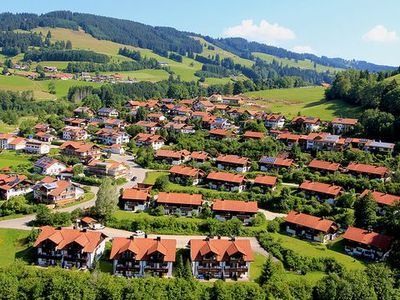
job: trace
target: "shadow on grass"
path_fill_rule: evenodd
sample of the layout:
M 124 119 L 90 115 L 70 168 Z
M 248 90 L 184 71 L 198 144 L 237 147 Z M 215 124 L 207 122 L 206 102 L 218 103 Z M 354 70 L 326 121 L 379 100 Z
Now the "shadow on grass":
M 34 263 L 35 255 L 35 250 L 31 245 L 30 247 L 29 242 L 27 238 L 17 239 L 17 245 L 20 247 L 24 247 L 24 249 L 20 250 L 15 253 L 15 259 L 17 259 L 23 261 L 28 264 L 30 264 Z
M 321 99 L 321 100 L 308 103 L 303 107 L 306 108 L 314 108 L 323 105 L 327 105 L 327 110 L 332 111 L 334 115 L 342 117 L 356 117 L 360 115 L 363 109 L 359 106 L 352 105 L 342 100 L 331 100 Z
M 350 258 L 351 256 L 346 253 L 345 250 L 345 240 L 343 239 L 339 239 L 329 244 L 327 248 L 333 251 L 344 255 L 348 255 Z M 370 262 L 360 257 L 356 257 L 358 258 L 353 258 L 353 260 L 354 262 L 359 261 L 361 264 L 366 265 Z

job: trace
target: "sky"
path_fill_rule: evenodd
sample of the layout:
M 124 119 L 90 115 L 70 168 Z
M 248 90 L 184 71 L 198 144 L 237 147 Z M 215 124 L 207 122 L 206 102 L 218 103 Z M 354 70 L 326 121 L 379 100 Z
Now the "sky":
M 113 0 L 67 0 L 13 0 L 2 3 L 0 11 L 5 12 L 21 12 L 44 13 L 56 10 L 66 10 L 89 13 L 131 20 L 151 25 L 170 26 L 178 29 L 216 37 L 226 37 L 237 36 L 298 52 L 313 53 L 320 56 L 337 57 L 349 59 L 365 60 L 371 62 L 396 66 L 400 65 L 400 19 L 397 15 L 400 11 L 400 0 L 330 0 L 274 0 L 204 0 L 200 1 L 188 0 Z

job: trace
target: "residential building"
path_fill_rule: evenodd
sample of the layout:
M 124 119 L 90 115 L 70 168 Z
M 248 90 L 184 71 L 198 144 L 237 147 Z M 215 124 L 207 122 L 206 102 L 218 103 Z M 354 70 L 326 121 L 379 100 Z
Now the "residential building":
M 188 185 L 196 185 L 200 183 L 205 174 L 202 170 L 195 168 L 183 166 L 175 165 L 171 167 L 169 171 L 170 173 L 169 177 L 171 182 L 174 182 L 179 184 Z
M 75 116 L 78 117 L 90 117 L 94 116 L 95 113 L 91 108 L 87 107 L 78 107 L 73 111 Z
M 20 150 L 24 150 L 26 146 L 26 139 L 21 137 L 16 137 L 10 141 L 8 145 L 8 149 L 11 150 L 17 151 Z
M 400 202 L 400 196 L 380 192 L 376 191 L 373 191 L 366 189 L 361 193 L 360 198 L 361 198 L 371 194 L 373 200 L 377 203 L 379 208 L 379 213 L 384 214 L 388 206 L 391 206 L 398 202 Z
M 309 163 L 308 168 L 325 173 L 339 171 L 340 165 L 339 163 L 334 163 L 326 161 L 316 160 L 318 159 L 314 159 Z
M 161 129 L 161 128 L 158 122 L 146 121 L 140 121 L 134 124 L 137 126 L 143 127 L 146 133 L 154 134 L 157 130 Z
M 376 166 L 351 162 L 347 167 L 347 172 L 350 174 L 355 176 L 360 175 L 366 176 L 370 178 L 371 179 L 386 179 L 389 175 L 389 169 L 385 167 L 380 166 Z
M 291 159 L 284 158 L 278 157 L 272 157 L 264 156 L 259 160 L 260 170 L 263 171 L 268 171 L 274 169 L 286 168 L 290 168 L 293 164 L 293 160 Z
M 223 279 L 227 278 L 236 279 L 246 279 L 249 277 L 250 267 L 250 263 L 254 260 L 250 242 L 248 239 L 213 239 L 207 238 L 205 239 L 192 239 L 189 241 L 190 255 L 192 266 L 192 272 L 194 277 L 200 279 Z
M 8 149 L 9 147 L 9 143 L 17 137 L 13 134 L 5 133 L 1 134 L 0 135 L 0 149 Z
M 150 238 L 137 238 L 133 237 L 127 238 L 117 237 L 112 240 L 112 246 L 110 256 L 110 258 L 113 262 L 113 274 L 128 277 L 143 277 L 147 276 L 162 277 L 172 277 L 173 265 L 176 258 L 176 240 L 172 239 L 165 239 L 158 237 L 154 239 Z
M 393 152 L 395 145 L 394 143 L 383 142 L 379 141 L 369 140 L 365 145 L 363 150 L 369 152 L 378 152 L 389 153 Z
M 91 175 L 94 175 L 99 177 L 108 176 L 114 178 L 119 178 L 124 176 L 127 175 L 128 171 L 128 167 L 124 164 L 123 163 L 111 160 L 107 160 L 103 161 L 99 160 L 91 160 L 88 164 L 86 168 L 86 172 Z
M 67 166 L 63 163 L 55 159 L 50 157 L 45 156 L 37 160 L 34 164 L 34 171 L 39 174 L 44 175 L 58 175 L 63 171 L 67 169 Z
M 263 193 L 273 190 L 275 190 L 277 183 L 277 178 L 276 176 L 260 175 L 254 179 L 253 187 L 255 187 L 255 186 L 260 188 Z
M 335 118 L 331 123 L 332 128 L 333 130 L 333 134 L 341 134 L 349 131 L 353 129 L 354 129 L 355 125 L 357 125 L 358 121 L 357 119 L 345 118 Z
M 265 127 L 273 129 L 280 129 L 284 127 L 285 123 L 285 117 L 281 115 L 275 114 L 270 114 L 265 117 Z
M 62 144 L 59 149 L 60 149 L 60 153 L 63 155 L 76 157 L 80 159 L 80 161 L 86 163 L 93 159 L 99 159 L 101 156 L 101 149 L 97 145 L 85 143 L 86 142 L 80 142 L 70 141 Z
M 223 170 L 229 170 L 237 172 L 242 173 L 248 172 L 250 169 L 250 161 L 248 158 L 235 155 L 231 155 L 227 154 L 228 155 L 221 154 L 223 155 L 220 155 L 216 158 L 217 168 Z
M 87 123 L 87 120 L 82 118 L 65 118 L 64 121 L 65 125 L 76 127 L 82 127 L 82 128 L 86 127 Z
M 299 127 L 305 130 L 306 131 L 310 132 L 314 131 L 318 131 L 320 127 L 321 122 L 320 118 L 316 117 L 312 117 L 298 116 L 299 117 L 295 117 L 292 121 L 292 125 Z
M 238 200 L 215 200 L 212 205 L 212 210 L 215 214 L 215 218 L 221 221 L 229 220 L 235 217 L 242 221 L 246 225 L 250 224 L 258 211 L 258 205 L 256 201 Z
M 63 128 L 62 135 L 63 140 L 70 141 L 83 141 L 87 139 L 88 138 L 88 134 L 86 130 L 81 127 L 69 126 L 67 126 Z
M 146 211 L 150 204 L 150 196 L 149 189 L 137 188 L 127 188 L 126 190 L 125 188 L 121 197 L 122 201 L 124 205 L 124 210 L 136 212 L 139 211 Z
M 164 211 L 166 215 L 172 215 L 176 214 L 190 217 L 195 215 L 196 217 L 200 213 L 203 200 L 201 194 L 174 193 L 165 192 L 160 192 L 157 197 L 156 201 L 156 205 L 160 205 L 164 207 Z
M 186 162 L 190 159 L 190 152 L 186 150 L 175 151 L 173 150 L 166 150 L 160 149 L 156 151 L 154 158 L 159 162 L 174 165 L 179 165 Z
M 315 196 L 318 200 L 322 201 L 326 201 L 329 203 L 333 204 L 336 198 L 343 192 L 343 188 L 342 187 L 331 184 L 322 183 L 320 182 L 304 181 L 299 187 L 300 189 L 304 191 L 310 196 Z
M 333 240 L 337 237 L 337 233 L 339 228 L 337 224 L 333 221 L 326 219 L 294 211 L 290 211 L 285 219 L 286 228 L 286 232 L 291 235 L 306 239 L 323 243 Z
M 163 138 L 159 135 L 154 134 L 138 133 L 133 139 L 136 143 L 137 148 L 138 147 L 143 147 L 141 146 L 150 147 L 154 149 L 154 150 L 158 150 L 162 148 L 164 146 L 165 142 L 164 138 Z
M 209 131 L 209 135 L 210 139 L 215 140 L 221 140 L 228 139 L 232 137 L 232 133 L 230 131 L 223 129 L 213 129 Z
M 35 133 L 35 138 L 40 141 L 48 143 L 54 142 L 55 138 L 52 134 L 39 131 L 40 132 Z
M 343 236 L 343 238 L 345 241 L 345 249 L 346 253 L 353 256 L 357 256 L 367 258 L 373 260 L 385 260 L 388 256 L 394 239 L 393 237 L 374 232 L 372 231 L 354 227 L 349 227 Z
M 98 232 L 65 228 L 58 229 L 48 226 L 40 227 L 40 233 L 33 246 L 36 250 L 37 265 L 42 266 L 58 266 L 69 269 L 75 267 L 79 269 L 94 268 L 94 263 L 99 260 L 103 253 L 105 248 L 105 241 L 106 237 L 103 233 Z
M 61 206 L 75 201 L 79 199 L 84 195 L 84 191 L 79 187 L 75 184 L 70 181 L 62 180 L 58 180 L 51 177 L 45 177 L 33 187 L 34 199 L 41 203 L 48 204 L 52 204 L 57 206 Z
M 158 123 L 166 121 L 166 117 L 161 113 L 151 113 L 147 115 L 147 117 L 151 122 L 155 122 Z
M 32 192 L 32 187 L 33 185 L 31 181 L 27 179 L 26 175 L 14 175 L 0 174 L 0 199 L 4 200 L 8 200 L 13 197 L 27 194 Z
M 210 172 L 207 177 L 207 179 L 209 183 L 209 187 L 212 189 L 220 190 L 224 190 L 232 192 L 240 192 L 244 190 L 245 188 L 245 179 L 243 175 L 236 174 L 224 172 Z
M 117 110 L 113 108 L 108 108 L 105 107 L 101 108 L 97 111 L 97 115 L 103 117 L 113 118 L 117 118 L 119 114 L 119 112 Z
M 39 123 L 35 125 L 34 128 L 35 133 L 41 132 L 48 133 L 49 133 L 51 129 L 49 124 L 41 123 Z
M 129 140 L 130 136 L 124 131 L 118 129 L 110 128 L 103 128 L 96 132 L 96 136 L 98 140 L 102 143 L 107 145 L 120 144 L 125 144 L 129 142 Z
M 48 154 L 50 151 L 50 145 L 47 143 L 35 140 L 30 139 L 26 141 L 26 142 L 24 151 L 29 153 L 38 154 Z
M 265 138 L 265 133 L 261 132 L 247 131 L 242 136 L 244 140 L 249 140 L 251 139 L 260 140 L 264 138 Z
M 197 164 L 198 166 L 201 165 L 210 160 L 210 156 L 207 152 L 201 151 L 194 151 L 196 152 L 192 152 L 190 156 L 191 160 Z

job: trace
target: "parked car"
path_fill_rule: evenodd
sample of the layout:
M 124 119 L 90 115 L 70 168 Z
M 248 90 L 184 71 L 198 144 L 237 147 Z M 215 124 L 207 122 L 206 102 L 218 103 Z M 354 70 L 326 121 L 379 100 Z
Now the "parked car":
M 132 181 L 136 181 L 137 180 L 137 176 L 133 176 L 131 180 Z
M 105 228 L 105 226 L 99 223 L 94 223 L 89 225 L 90 229 L 95 230 L 101 230 Z
M 136 237 L 145 237 L 145 235 L 146 235 L 144 231 L 140 230 L 136 230 L 133 235 Z

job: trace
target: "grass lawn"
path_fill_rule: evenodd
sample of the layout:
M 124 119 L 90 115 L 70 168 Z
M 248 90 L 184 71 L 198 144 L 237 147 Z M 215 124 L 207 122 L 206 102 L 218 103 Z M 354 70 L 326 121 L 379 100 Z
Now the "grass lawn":
M 147 172 L 144 181 L 145 184 L 154 184 L 158 177 L 165 175 L 169 175 L 169 172 L 165 171 L 150 171 L 152 172 Z
M 0 75 L 0 90 L 6 90 L 18 92 L 25 91 L 33 91 L 35 99 L 46 100 L 52 100 L 56 98 L 56 96 L 49 93 L 46 85 L 45 89 L 38 81 L 31 80 L 27 78 L 19 76 L 6 76 Z
M 329 121 L 336 117 L 357 117 L 361 112 L 361 107 L 353 106 L 341 100 L 330 100 L 328 101 L 324 99 L 324 87 L 305 87 L 303 88 L 275 89 L 244 93 L 247 96 L 254 99 L 252 105 L 247 105 L 249 109 L 268 110 L 278 113 L 281 113 L 288 117 L 293 117 L 298 115 L 317 116 L 324 120 Z
M 30 231 L 11 229 L 0 229 L 0 266 L 4 266 L 9 264 L 13 262 L 17 258 L 29 258 L 29 253 L 28 246 L 26 242 L 26 238 L 30 235 Z
M 102 83 L 88 82 L 77 80 L 44 80 L 42 81 L 37 81 L 37 83 L 41 86 L 42 90 L 48 91 L 48 87 L 49 83 L 53 81 L 55 85 L 56 94 L 51 96 L 58 98 L 66 97 L 68 93 L 69 88 L 73 86 L 87 86 L 100 87 Z
M 325 276 L 328 275 L 322 272 L 308 272 L 307 274 L 303 275 L 291 272 L 287 272 L 286 274 L 286 278 L 290 281 L 293 281 L 301 279 L 305 280 L 312 285 L 315 286 L 317 282 Z
M 265 256 L 258 253 L 253 253 L 254 257 L 254 261 L 251 263 L 250 268 L 250 280 L 252 281 L 256 281 L 259 277 L 261 274 L 263 265 L 267 259 Z
M 14 151 L 10 151 L 4 150 L 0 153 L 0 168 L 15 166 L 29 164 L 27 165 L 32 165 L 32 162 L 29 160 L 30 156 L 25 154 L 18 154 Z
M 13 125 L 9 125 L 5 123 L 1 122 L 0 123 L 0 133 L 9 133 L 14 132 L 17 128 L 17 126 Z
M 105 72 L 100 74 L 110 75 L 117 74 L 121 75 L 126 79 L 130 78 L 139 81 L 146 81 L 155 82 L 159 81 L 166 80 L 168 79 L 169 75 L 165 70 L 159 69 L 161 70 L 151 69 L 146 69 L 142 70 L 133 71 L 119 72 Z
M 83 197 L 80 200 L 69 203 L 61 207 L 69 207 L 73 206 L 89 201 L 93 199 L 95 195 L 93 192 L 87 192 L 89 193 L 85 193 Z
M 361 261 L 357 260 L 349 255 L 344 254 L 344 248 L 341 240 L 339 239 L 332 243 L 330 250 L 324 245 L 305 241 L 279 233 L 271 233 L 271 235 L 277 239 L 280 244 L 285 247 L 294 251 L 299 254 L 314 257 L 331 257 L 336 259 L 340 263 L 344 265 L 347 269 L 352 270 L 357 270 L 365 268 L 365 264 Z

